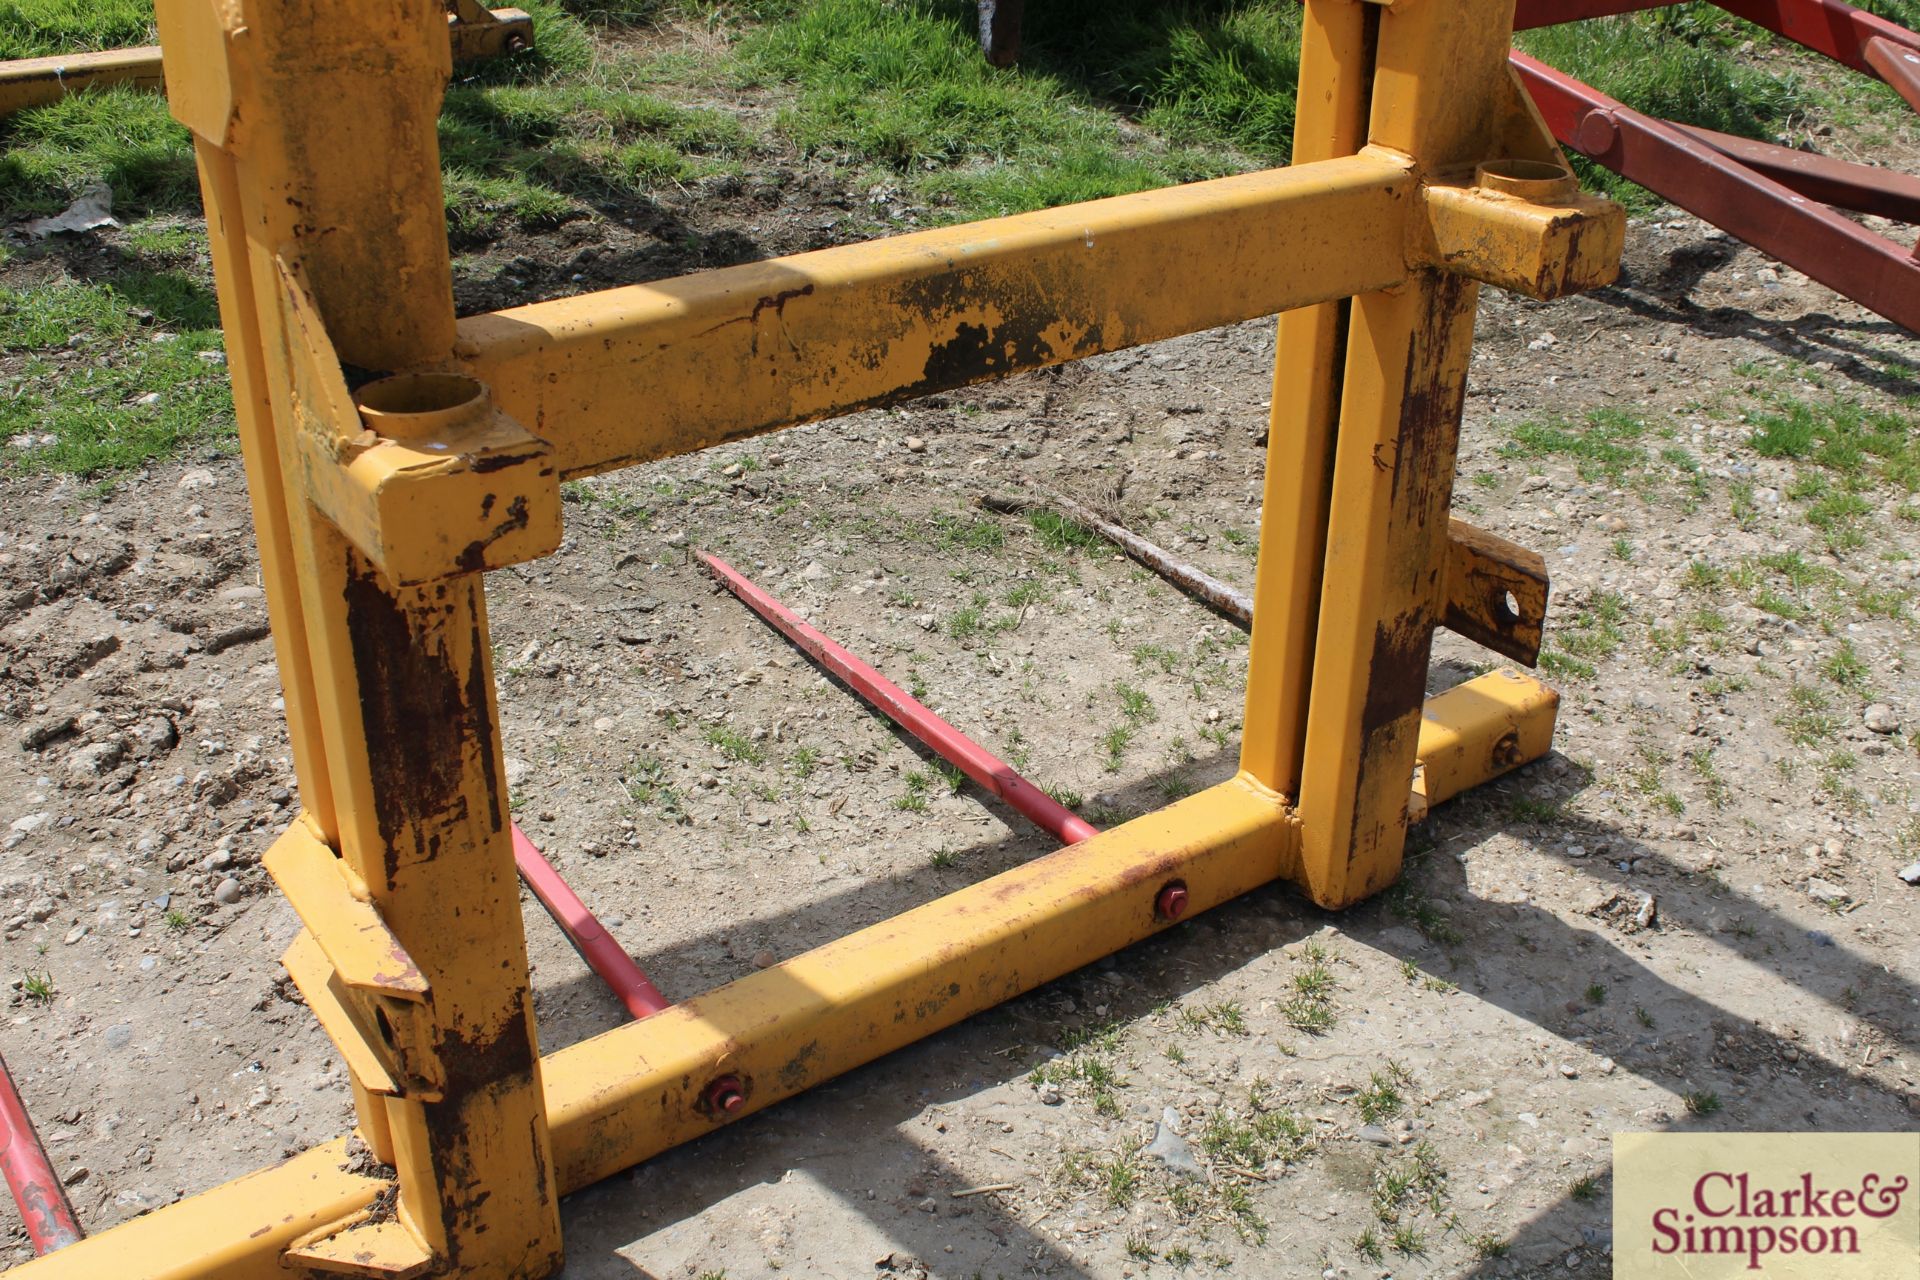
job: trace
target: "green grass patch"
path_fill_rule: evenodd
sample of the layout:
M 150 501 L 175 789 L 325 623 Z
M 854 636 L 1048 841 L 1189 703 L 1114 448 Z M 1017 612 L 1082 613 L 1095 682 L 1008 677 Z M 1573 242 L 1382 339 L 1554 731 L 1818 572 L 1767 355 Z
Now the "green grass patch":
M 584 81 L 457 85 L 449 90 L 439 127 L 451 230 L 458 238 L 483 240 L 499 234 L 510 223 L 533 228 L 552 225 L 584 212 L 586 204 L 608 196 L 633 198 L 653 190 L 736 169 L 760 144 L 734 116 L 721 111 L 677 105 L 638 87 L 644 78 L 640 65 L 618 59 L 594 66 Z
M 1034 510 L 1028 514 L 1029 523 L 1044 548 L 1055 553 L 1093 549 L 1105 544 L 1099 534 L 1079 523 L 1050 510 Z
M 1591 482 L 1602 479 L 1617 484 L 1646 465 L 1650 457 L 1641 443 L 1650 431 L 1647 422 L 1637 415 L 1613 409 L 1595 409 L 1576 422 L 1561 420 L 1521 423 L 1511 429 L 1511 441 L 1500 450 L 1507 457 L 1559 456 L 1572 459 L 1582 478 Z
M 152 0 L 10 0 L 0 8 L 0 59 L 20 59 L 75 51 L 104 50 L 155 43 Z
M 115 213 L 120 216 L 198 210 L 198 184 L 189 134 L 170 118 L 165 100 L 158 95 L 115 88 L 70 96 L 45 106 L 0 119 L 0 216 L 10 219 L 57 212 L 71 202 L 91 181 L 105 181 L 112 191 Z
M 201 441 L 226 447 L 232 435 L 232 408 L 214 299 L 204 286 L 180 273 L 129 269 L 103 283 L 60 283 L 17 289 L 0 286 L 0 351 L 25 357 L 17 390 L 0 401 L 0 437 L 11 442 L 0 465 L 10 470 L 64 472 L 86 476 L 112 475 Z
M 1278 0 L 1166 5 L 1130 0 L 1097 5 L 1078 0 L 1040 6 L 1029 16 L 1021 65 L 1005 72 L 986 65 L 975 44 L 975 5 L 957 0 L 818 0 L 742 39 L 741 61 L 756 77 L 795 86 L 798 101 L 781 115 L 780 128 L 807 154 L 860 168 L 890 172 L 919 195 L 945 205 L 954 218 L 1012 212 L 1107 196 L 1283 162 L 1290 146 L 1299 39 L 1298 7 Z M 1149 132 L 1127 127 L 1114 106 Z
M 1757 452 L 1766 457 L 1810 461 L 1851 483 L 1887 483 L 1909 492 L 1920 491 L 1920 415 L 1912 403 L 1890 408 L 1874 408 L 1856 401 L 1838 398 L 1819 403 L 1781 396 L 1747 417 L 1753 429 L 1749 444 Z

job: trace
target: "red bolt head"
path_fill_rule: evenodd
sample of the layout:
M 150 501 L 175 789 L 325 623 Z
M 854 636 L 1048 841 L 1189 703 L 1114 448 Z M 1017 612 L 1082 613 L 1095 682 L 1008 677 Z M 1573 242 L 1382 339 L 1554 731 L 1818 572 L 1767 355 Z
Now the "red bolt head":
M 714 1080 L 705 1090 L 704 1099 L 709 1110 L 718 1117 L 735 1113 L 745 1104 L 746 1094 L 744 1086 L 737 1076 L 727 1075 Z
M 1170 921 L 1176 920 L 1183 916 L 1188 906 L 1188 891 L 1183 883 L 1176 881 L 1163 886 L 1155 897 L 1155 913 L 1159 918 Z

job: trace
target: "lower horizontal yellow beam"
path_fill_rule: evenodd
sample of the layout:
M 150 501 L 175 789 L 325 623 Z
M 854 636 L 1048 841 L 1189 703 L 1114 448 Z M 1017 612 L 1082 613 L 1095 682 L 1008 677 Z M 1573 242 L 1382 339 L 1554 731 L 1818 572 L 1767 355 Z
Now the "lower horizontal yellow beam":
M 302 1153 L 274 1167 L 250 1174 L 87 1238 L 15 1269 L 13 1275 L 51 1280 L 289 1280 L 279 1261 L 282 1251 L 297 1240 L 365 1209 L 390 1183 L 353 1170 L 366 1162 L 349 1159 L 347 1138 L 340 1138 Z
M 1409 810 L 1410 821 L 1420 821 L 1430 807 L 1547 754 L 1551 749 L 1559 700 L 1559 693 L 1530 675 L 1504 667 L 1465 682 L 1425 701 L 1418 739 L 1417 764 Z
M 1177 880 L 1187 889 L 1190 912 L 1211 908 L 1283 874 L 1294 862 L 1293 827 L 1280 798 L 1238 777 L 1158 811 L 652 1016 L 547 1056 L 542 1061 L 560 1182 L 566 1190 L 589 1184 L 700 1134 L 715 1124 L 702 1107 L 702 1093 L 719 1075 L 737 1076 L 746 1096 L 743 1113 L 775 1102 L 962 1020 L 1168 927 L 1154 912 L 1161 888 Z
M 1176 881 L 1186 890 L 1188 914 L 1212 908 L 1267 882 L 1297 874 L 1299 827 L 1282 799 L 1242 775 L 1192 797 L 654 1015 L 542 1058 L 548 1120 L 562 1191 L 575 1191 L 719 1126 L 711 1086 L 729 1076 L 743 1099 L 726 1117 L 748 1114 L 938 1031 L 1170 926 L 1155 913 L 1160 892 Z M 17 1268 L 21 1280 L 286 1280 L 280 1254 L 292 1243 L 364 1209 L 388 1183 L 350 1172 L 342 1139 L 154 1213 Z M 1529 677 L 1501 670 L 1430 700 L 1420 737 L 1422 765 L 1415 792 L 1437 802 L 1548 750 L 1557 695 Z

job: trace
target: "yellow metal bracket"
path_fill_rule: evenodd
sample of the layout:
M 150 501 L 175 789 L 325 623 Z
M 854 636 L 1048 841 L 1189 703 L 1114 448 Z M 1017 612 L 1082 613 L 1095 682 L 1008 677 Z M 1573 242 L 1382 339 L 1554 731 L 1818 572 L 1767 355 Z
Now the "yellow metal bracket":
M 362 1086 L 372 1093 L 431 1101 L 444 1095 L 447 1073 L 433 1045 L 431 991 L 427 981 L 374 905 L 353 893 L 342 861 L 302 823 L 297 823 L 270 848 L 263 862 L 306 926 L 283 957 L 288 971 Z
M 1546 161 L 1505 159 L 1480 164 L 1470 185 L 1430 185 L 1424 190 L 1431 241 L 1426 260 L 1473 279 L 1505 288 L 1537 300 L 1549 300 L 1609 284 L 1617 276 L 1625 229 L 1624 211 L 1612 201 L 1582 194 L 1569 168 Z
M 1529 668 L 1537 663 L 1551 582 L 1543 559 L 1537 553 L 1479 529 L 1457 518 L 1451 518 L 1442 620 L 1449 629 Z
M 371 380 L 352 394 L 297 269 L 280 262 L 281 297 L 307 490 L 316 506 L 395 585 L 419 585 L 457 574 L 497 569 L 552 554 L 562 539 L 559 479 L 550 447 L 496 408 L 486 386 L 468 375 L 443 372 L 402 373 Z

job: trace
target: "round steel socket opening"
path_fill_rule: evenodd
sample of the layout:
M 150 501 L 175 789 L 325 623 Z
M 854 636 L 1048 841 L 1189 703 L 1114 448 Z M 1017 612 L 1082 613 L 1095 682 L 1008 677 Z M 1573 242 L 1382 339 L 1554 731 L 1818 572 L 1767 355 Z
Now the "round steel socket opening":
M 383 436 L 402 439 L 438 436 L 485 413 L 489 401 L 486 387 L 474 378 L 452 373 L 403 373 L 379 379 L 360 387 L 354 398 L 363 420 L 370 429 Z
M 1513 158 L 1485 162 L 1476 169 L 1476 183 L 1482 188 L 1530 200 L 1546 202 L 1565 198 L 1577 192 L 1578 184 L 1570 169 L 1558 163 Z

